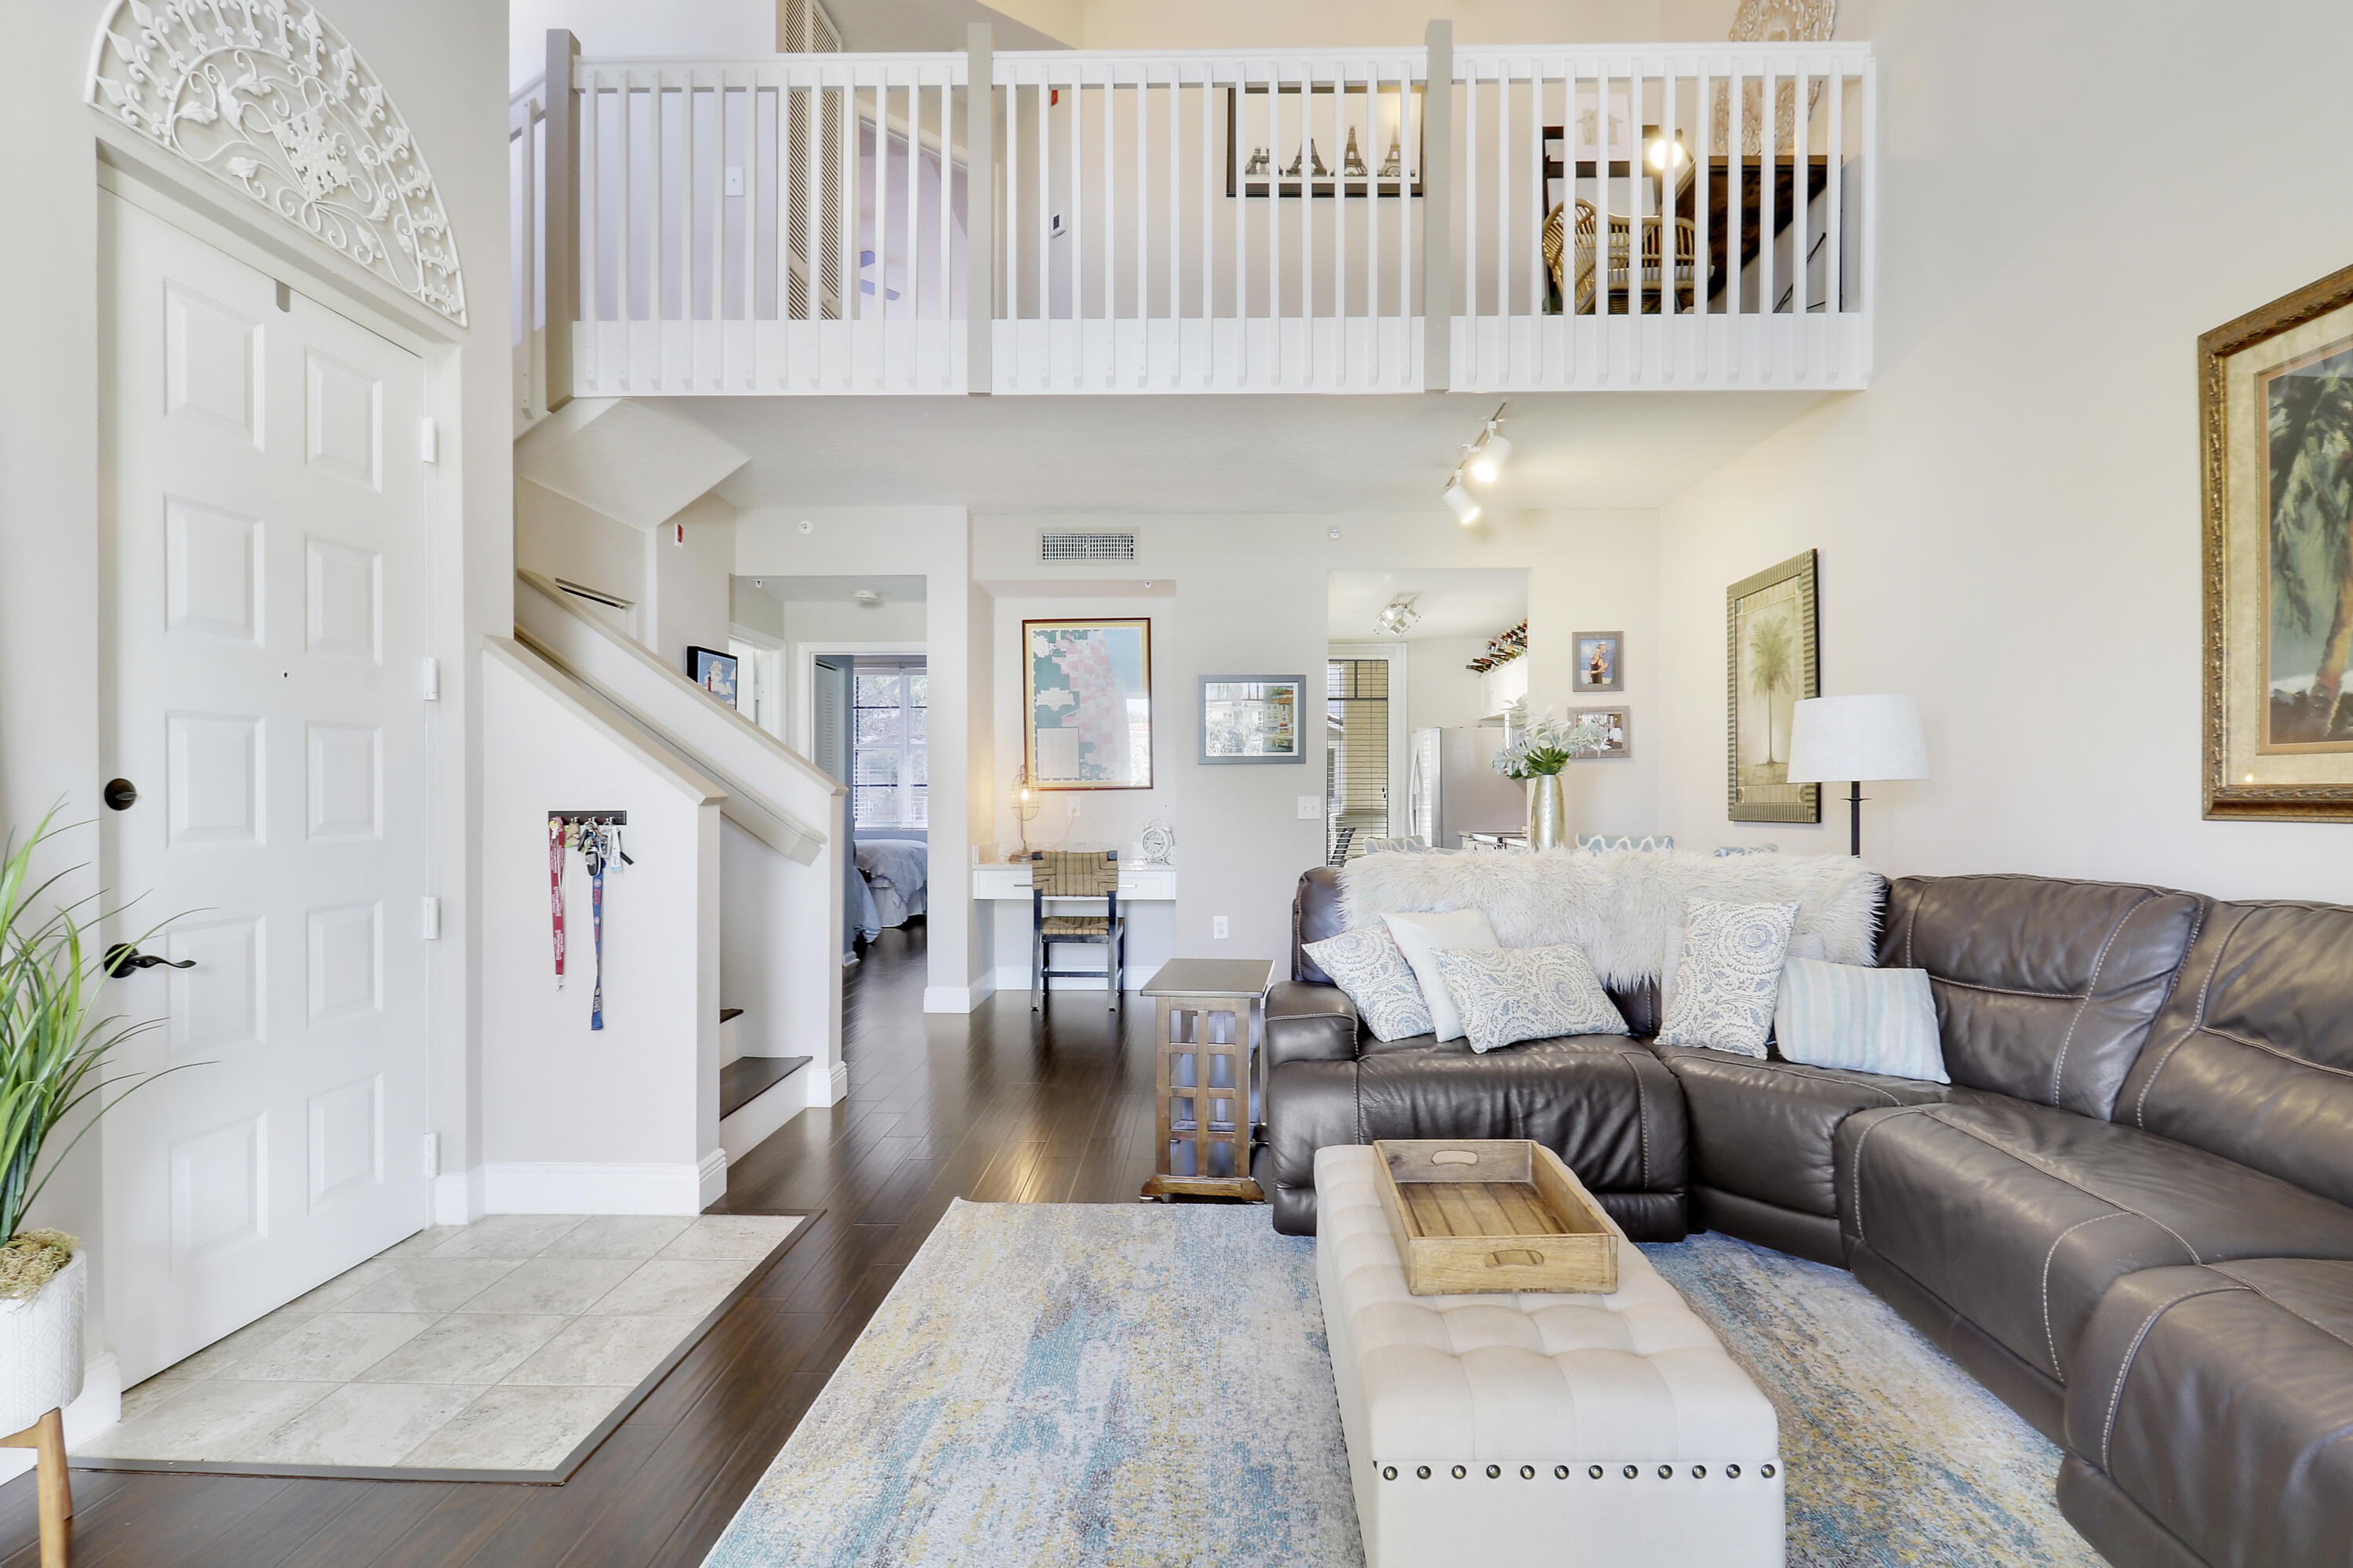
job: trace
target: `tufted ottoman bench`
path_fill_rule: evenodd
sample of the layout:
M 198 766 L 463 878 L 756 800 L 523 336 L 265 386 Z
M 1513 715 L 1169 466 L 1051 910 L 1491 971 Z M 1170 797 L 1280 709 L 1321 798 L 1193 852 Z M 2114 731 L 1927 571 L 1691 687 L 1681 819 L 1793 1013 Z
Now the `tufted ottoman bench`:
M 1368 1146 L 1330 1146 L 1315 1155 L 1319 1287 L 1368 1568 L 1489 1563 L 1589 1568 L 1750 1568 L 1784 1563 L 1784 1498 L 1774 1408 L 1632 1244 L 1620 1243 L 1618 1291 L 1598 1295 L 1410 1296 L 1376 1186 L 1376 1156 Z

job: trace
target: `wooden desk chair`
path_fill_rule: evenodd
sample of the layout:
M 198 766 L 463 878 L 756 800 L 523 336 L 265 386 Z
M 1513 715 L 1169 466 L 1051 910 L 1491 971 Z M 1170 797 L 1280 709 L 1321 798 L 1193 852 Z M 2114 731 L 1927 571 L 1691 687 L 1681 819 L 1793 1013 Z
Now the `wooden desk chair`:
M 1109 984 L 1108 1009 L 1117 1010 L 1121 1002 L 1124 976 L 1124 925 L 1117 907 L 1118 869 L 1116 852 L 1037 851 L 1031 853 L 1033 900 L 1033 1011 L 1042 1008 L 1044 995 L 1052 978 L 1094 978 L 1100 971 Z M 1104 969 L 1057 970 L 1050 968 L 1050 946 L 1063 943 L 1100 945 L 1106 948 Z M 1103 915 L 1054 915 L 1046 911 L 1049 898 L 1103 898 Z
M 1596 242 L 1599 214 L 1592 205 L 1580 197 L 1575 201 L 1574 275 L 1570 276 L 1565 202 L 1553 207 L 1543 230 L 1543 253 L 1561 296 L 1574 314 L 1594 311 L 1598 290 L 1607 287 L 1610 302 L 1631 300 L 1630 310 L 1656 314 L 1665 311 L 1666 282 L 1662 238 L 1667 219 L 1655 216 L 1636 219 L 1627 215 L 1611 213 L 1605 274 Z M 1697 226 L 1692 219 L 1673 218 L 1674 251 L 1672 284 L 1680 311 L 1694 309 L 1697 273 Z M 1631 272 L 1632 226 L 1639 221 L 1641 230 L 1639 273 Z

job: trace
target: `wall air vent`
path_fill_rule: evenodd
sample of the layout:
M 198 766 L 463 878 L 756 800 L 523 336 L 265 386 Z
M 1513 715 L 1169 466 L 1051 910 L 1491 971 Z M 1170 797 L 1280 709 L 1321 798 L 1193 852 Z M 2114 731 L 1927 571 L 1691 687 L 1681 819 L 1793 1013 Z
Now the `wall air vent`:
M 1043 530 L 1039 536 L 1039 560 L 1047 562 L 1130 562 L 1135 559 L 1136 535 L 1133 532 Z

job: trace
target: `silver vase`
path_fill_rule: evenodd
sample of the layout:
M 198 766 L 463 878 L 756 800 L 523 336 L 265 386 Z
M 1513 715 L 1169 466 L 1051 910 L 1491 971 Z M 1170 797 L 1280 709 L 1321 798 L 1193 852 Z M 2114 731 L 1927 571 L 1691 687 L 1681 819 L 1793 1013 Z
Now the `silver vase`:
M 1568 840 L 1568 827 L 1562 778 L 1557 774 L 1532 776 L 1528 779 L 1526 832 L 1529 850 L 1543 851 L 1562 847 Z

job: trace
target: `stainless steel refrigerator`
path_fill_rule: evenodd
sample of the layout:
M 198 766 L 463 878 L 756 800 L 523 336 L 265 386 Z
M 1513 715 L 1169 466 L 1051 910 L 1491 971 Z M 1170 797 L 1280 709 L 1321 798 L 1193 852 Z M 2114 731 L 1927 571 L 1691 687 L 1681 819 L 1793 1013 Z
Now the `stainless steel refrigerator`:
M 1439 849 L 1460 849 L 1463 832 L 1513 832 L 1525 828 L 1525 786 L 1493 771 L 1491 760 L 1504 742 L 1504 731 L 1497 726 L 1415 729 L 1411 736 L 1409 786 L 1410 832 Z

